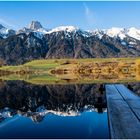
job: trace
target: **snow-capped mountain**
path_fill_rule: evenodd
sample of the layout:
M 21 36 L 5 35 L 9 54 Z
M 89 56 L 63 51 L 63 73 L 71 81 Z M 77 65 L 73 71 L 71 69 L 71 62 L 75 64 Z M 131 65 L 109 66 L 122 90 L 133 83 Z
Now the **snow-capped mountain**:
M 42 26 L 40 22 L 36 21 L 32 21 L 28 26 L 18 30 L 15 35 L 11 30 L 6 28 L 1 25 L 0 28 L 0 57 L 4 60 L 6 64 L 21 64 L 27 61 L 40 58 L 80 58 L 111 57 L 140 57 L 140 29 L 138 29 L 133 27 L 128 29 L 124 28 L 119 28 L 115 27 L 107 29 L 83 30 L 77 27 L 71 26 L 63 26 L 57 27 L 53 29 L 47 29 Z M 13 34 L 9 34 L 12 32 Z
M 54 33 L 55 32 L 59 32 L 63 31 L 68 32 L 72 32 L 78 30 L 79 28 L 72 26 L 60 26 L 58 27 L 57 27 L 48 31 L 47 34 Z
M 128 29 L 122 28 L 113 27 L 109 29 L 102 29 L 88 30 L 84 30 L 77 28 L 79 27 L 69 26 L 61 26 L 48 30 L 42 26 L 40 22 L 38 21 L 32 21 L 29 25 L 28 27 L 24 27 L 24 28 L 17 31 L 17 34 L 23 33 L 30 34 L 28 33 L 33 32 L 37 33 L 35 35 L 40 38 L 40 35 L 42 38 L 42 35 L 54 33 L 63 32 L 68 35 L 70 33 L 75 33 L 77 32 L 81 34 L 85 37 L 96 36 L 100 39 L 104 36 L 102 35 L 106 35 L 113 38 L 118 38 L 122 40 L 123 40 L 128 37 L 131 38 L 133 38 L 137 40 L 140 40 L 140 29 L 135 28 L 133 27 Z
M 130 28 L 129 28 L 126 33 L 127 35 L 135 39 L 140 40 L 140 29 L 138 29 L 134 27 Z
M 77 32 L 81 33 L 83 36 L 88 37 L 95 35 L 96 36 L 100 39 L 104 36 L 102 35 L 106 35 L 113 38 L 118 38 L 122 40 L 128 37 L 130 37 L 137 40 L 140 40 L 140 29 L 133 27 L 127 29 L 125 28 L 121 28 L 113 27 L 109 29 L 102 29 L 88 30 L 84 30 L 77 28 L 79 27 L 69 26 L 60 26 L 49 30 L 43 27 L 39 21 L 32 21 L 29 25 L 28 27 L 25 27 L 16 31 L 16 34 L 24 33 L 28 34 L 32 32 L 33 32 L 44 35 L 47 34 L 62 32 L 68 33 Z M 15 31 L 11 29 L 7 29 L 7 28 L 0 24 L 0 36 L 5 38 L 15 34 Z
M 16 34 L 19 34 L 24 33 L 28 34 L 32 32 L 33 32 L 35 36 L 41 39 L 42 39 L 44 34 L 47 34 L 47 30 L 43 27 L 39 21 L 32 21 L 29 25 L 28 27 L 24 27 L 23 29 L 18 30 Z
M 123 28 L 116 28 L 115 27 L 108 29 L 104 30 L 104 34 L 106 34 L 111 37 L 119 37 L 120 39 L 124 39 L 126 36 L 125 29 Z
M 33 30 L 37 30 L 41 28 L 43 28 L 40 22 L 38 21 L 32 21 L 29 25 L 29 29 Z
M 1 24 L 0 25 L 0 37 L 5 38 L 9 37 L 10 36 L 15 35 L 15 31 L 11 29 L 9 29 L 5 27 Z
M 138 29 L 134 27 L 128 28 L 129 29 L 121 28 L 116 28 L 115 27 L 108 29 L 104 30 L 104 34 L 106 34 L 111 37 L 118 37 L 123 40 L 124 38 L 129 37 L 139 40 L 140 40 L 140 29 Z
M 131 47 L 132 49 L 132 47 L 137 48 L 139 46 L 140 36 L 140 29 L 134 28 L 136 27 L 132 27 L 128 29 L 124 28 L 113 28 L 105 30 L 104 29 L 104 34 L 105 34 L 112 38 L 119 39 L 122 45 L 127 47 Z

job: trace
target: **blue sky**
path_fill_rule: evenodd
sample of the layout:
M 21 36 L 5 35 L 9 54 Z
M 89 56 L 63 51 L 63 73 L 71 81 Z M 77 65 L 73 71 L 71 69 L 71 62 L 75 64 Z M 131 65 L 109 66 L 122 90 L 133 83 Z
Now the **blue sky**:
M 120 1 L 112 2 L 100 2 L 102 1 L 94 2 L 96 1 L 88 2 L 84 1 L 78 2 L 73 1 L 69 2 L 63 2 L 65 1 L 59 2 L 40 2 L 42 1 L 35 2 L 31 2 L 25 1 L 27 2 L 0 2 L 0 23 L 12 28 L 18 29 L 28 25 L 32 20 L 37 20 L 41 22 L 43 26 L 50 29 L 59 26 L 66 25 L 70 25 L 77 26 L 83 29 L 107 28 L 116 27 L 124 27 L 128 28 L 134 26 L 138 28 L 140 28 L 140 2 L 118 2 Z

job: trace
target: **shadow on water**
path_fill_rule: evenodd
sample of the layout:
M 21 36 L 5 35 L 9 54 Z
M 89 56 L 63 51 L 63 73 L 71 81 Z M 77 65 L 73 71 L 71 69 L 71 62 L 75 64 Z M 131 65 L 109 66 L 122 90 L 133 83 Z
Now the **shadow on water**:
M 104 86 L 100 84 L 88 84 L 56 85 L 35 85 L 31 84 L 21 81 L 4 81 L 6 82 L 1 82 L 0 87 L 0 138 L 109 138 L 108 124 L 105 93 L 104 92 Z

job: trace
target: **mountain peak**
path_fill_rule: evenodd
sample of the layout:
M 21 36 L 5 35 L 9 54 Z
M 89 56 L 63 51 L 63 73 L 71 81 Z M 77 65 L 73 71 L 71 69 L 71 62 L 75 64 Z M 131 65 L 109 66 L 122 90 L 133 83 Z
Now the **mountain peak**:
M 0 25 L 0 29 L 1 29 L 5 28 L 1 23 Z
M 78 30 L 78 28 L 74 26 L 61 26 L 54 28 L 55 29 L 51 29 L 50 31 L 47 32 L 49 33 L 63 31 L 71 32 L 77 30 Z
M 29 25 L 29 29 L 33 30 L 37 30 L 41 28 L 42 28 L 42 26 L 40 22 L 38 21 L 32 21 Z

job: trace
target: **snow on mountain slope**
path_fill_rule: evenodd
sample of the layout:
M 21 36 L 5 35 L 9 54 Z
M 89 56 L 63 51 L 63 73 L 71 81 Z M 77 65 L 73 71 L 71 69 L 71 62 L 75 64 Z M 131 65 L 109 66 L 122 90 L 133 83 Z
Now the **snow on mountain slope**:
M 109 29 L 102 29 L 88 30 L 82 30 L 77 27 L 71 26 L 61 26 L 54 28 L 50 30 L 48 30 L 42 26 L 40 22 L 38 21 L 32 21 L 29 25 L 28 27 L 25 27 L 17 31 L 16 34 L 24 33 L 29 34 L 30 32 L 34 32 L 34 35 L 39 38 L 42 39 L 45 34 L 57 33 L 58 32 L 64 31 L 67 37 L 71 37 L 69 33 L 74 32 L 72 33 L 77 33 L 83 36 L 84 37 L 96 36 L 100 39 L 104 36 L 102 35 L 107 35 L 112 38 L 118 38 L 122 40 L 122 41 L 126 38 L 132 38 L 140 41 L 140 29 L 138 29 L 134 27 L 128 29 L 122 28 L 113 27 Z M 0 36 L 4 38 L 8 37 L 9 36 L 14 34 L 14 30 L 11 30 L 6 28 L 2 25 L 0 23 Z
M 140 40 L 140 29 L 134 28 L 136 27 L 132 27 L 128 29 L 127 34 L 129 36 L 138 40 Z
M 18 31 L 17 34 L 24 32 L 25 33 L 35 32 L 35 34 L 37 37 L 41 37 L 45 34 L 47 34 L 56 33 L 61 31 L 65 31 L 67 36 L 69 36 L 69 34 L 67 33 L 76 32 L 78 31 L 82 36 L 87 37 L 91 37 L 89 36 L 93 35 L 97 36 L 100 40 L 103 36 L 104 35 L 108 35 L 109 37 L 116 38 L 118 37 L 119 38 L 122 40 L 127 37 L 131 37 L 135 39 L 140 40 L 140 30 L 133 27 L 128 29 L 122 28 L 113 27 L 109 29 L 103 29 L 87 30 L 89 31 L 82 30 L 77 27 L 71 26 L 61 26 L 54 28 L 50 30 L 45 29 L 41 24 L 40 22 L 36 21 L 32 21 L 29 25 L 29 26 L 27 29 L 26 27 Z
M 92 31 L 88 31 L 92 33 L 92 35 L 94 35 L 98 37 L 100 40 L 102 38 L 104 34 L 105 34 L 103 30 L 97 29 L 96 29 Z
M 60 26 L 58 27 L 57 27 L 47 32 L 47 34 L 51 34 L 50 33 L 62 31 L 71 32 L 78 30 L 78 28 L 73 26 Z
M 123 40 L 126 36 L 125 33 L 125 29 L 123 28 L 118 28 L 114 27 L 109 29 L 108 29 L 104 31 L 105 33 L 106 34 L 111 37 L 118 37 Z
M 3 38 L 5 38 L 11 35 L 14 35 L 15 33 L 15 31 L 11 29 L 7 29 L 7 28 L 0 24 L 0 36 Z
M 105 30 L 104 33 L 111 37 L 118 37 L 122 40 L 127 37 L 131 37 L 135 39 L 140 40 L 140 29 L 138 29 L 134 27 L 128 28 L 130 29 L 121 28 L 117 28 L 113 27 L 113 28 Z

